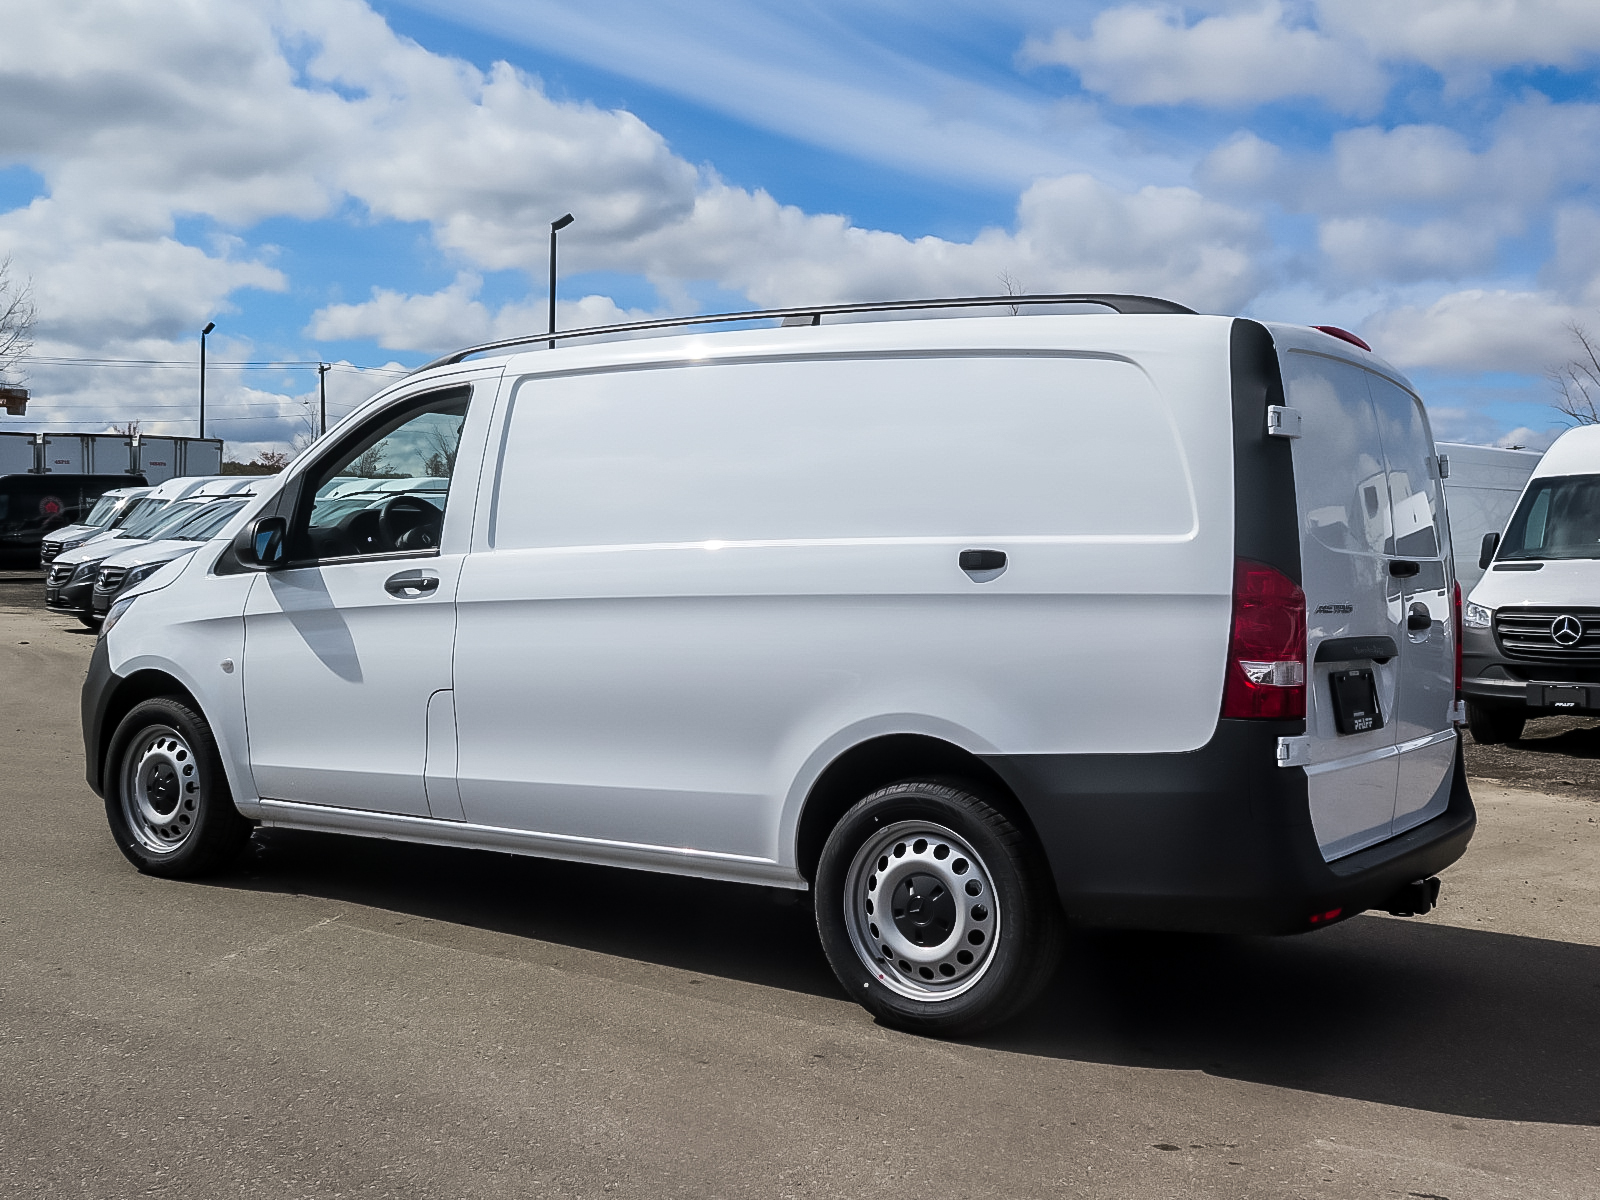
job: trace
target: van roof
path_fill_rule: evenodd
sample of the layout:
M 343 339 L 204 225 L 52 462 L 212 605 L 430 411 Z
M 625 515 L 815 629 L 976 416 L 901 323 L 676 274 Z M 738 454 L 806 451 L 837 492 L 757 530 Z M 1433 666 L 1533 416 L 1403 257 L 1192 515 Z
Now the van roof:
M 1559 436 L 1546 452 L 1533 473 L 1533 477 L 1600 473 L 1600 425 L 1583 425 L 1568 430 Z
M 945 312 L 960 316 L 960 310 L 1009 308 L 1015 313 L 1023 307 L 1098 307 L 1123 315 L 1144 314 L 1197 315 L 1193 309 L 1162 298 L 1144 295 L 1100 293 L 987 296 L 870 302 L 756 310 L 655 319 L 582 328 L 554 333 L 529 334 L 475 345 L 435 360 L 417 369 L 413 374 L 460 363 L 480 354 L 583 338 L 624 336 L 664 330 L 687 329 L 699 326 L 778 320 L 782 325 L 821 325 L 823 318 Z
M 257 478 L 250 476 L 219 476 L 209 477 L 191 494 L 195 496 L 214 496 L 240 494 L 248 494 L 253 485 L 257 482 Z
M 192 494 L 208 483 L 240 477 L 216 476 L 185 476 L 170 479 L 154 487 L 149 494 L 153 498 L 169 500 L 182 498 Z

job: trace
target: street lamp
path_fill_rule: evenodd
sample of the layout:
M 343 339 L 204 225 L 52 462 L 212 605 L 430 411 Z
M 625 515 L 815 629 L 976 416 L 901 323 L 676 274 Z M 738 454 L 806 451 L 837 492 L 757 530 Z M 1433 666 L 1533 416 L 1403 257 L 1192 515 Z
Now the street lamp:
M 326 386 L 325 381 L 327 372 L 330 368 L 330 364 L 319 362 L 317 366 L 319 377 L 320 407 L 320 433 L 325 435 L 327 427 L 326 420 L 327 416 L 326 409 Z
M 206 338 L 215 328 L 215 322 L 208 322 L 201 332 L 200 347 L 200 377 L 199 400 L 199 436 L 203 439 L 205 435 L 206 356 Z
M 548 332 L 553 335 L 556 331 L 557 233 L 572 223 L 575 217 L 569 213 L 551 222 L 549 273 Z M 549 342 L 549 348 L 554 350 L 556 343 L 553 337 Z

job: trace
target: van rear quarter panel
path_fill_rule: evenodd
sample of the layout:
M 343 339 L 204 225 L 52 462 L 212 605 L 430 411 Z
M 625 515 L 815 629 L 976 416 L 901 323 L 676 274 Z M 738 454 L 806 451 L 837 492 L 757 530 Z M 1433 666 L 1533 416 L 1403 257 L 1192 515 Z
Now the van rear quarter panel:
M 681 846 L 791 863 L 798 810 L 817 774 L 850 745 L 887 733 L 928 733 L 982 754 L 1178 753 L 1205 745 L 1217 725 L 1230 605 L 1234 513 L 1228 319 L 1070 316 L 849 325 L 679 339 L 520 357 L 509 365 L 496 438 L 503 452 L 461 581 L 456 669 L 462 796 L 470 820 L 555 833 Z M 967 547 L 1005 550 L 1008 569 L 986 582 L 974 582 L 956 564 Z M 730 460 L 753 470 L 701 487 Z

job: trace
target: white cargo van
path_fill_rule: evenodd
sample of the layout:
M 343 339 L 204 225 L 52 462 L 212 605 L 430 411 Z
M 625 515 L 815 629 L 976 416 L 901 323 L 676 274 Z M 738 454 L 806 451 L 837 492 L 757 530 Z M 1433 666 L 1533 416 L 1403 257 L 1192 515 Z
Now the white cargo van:
M 861 321 L 862 309 L 768 313 L 770 327 L 598 342 L 574 334 L 467 350 L 417 372 L 350 415 L 236 522 L 240 532 L 168 568 L 111 607 L 83 694 L 87 769 L 121 849 L 143 870 L 177 876 L 223 865 L 256 823 L 564 858 L 812 891 L 823 945 L 847 992 L 888 1022 L 931 1033 L 966 1033 L 1012 1014 L 1042 987 L 1057 958 L 1059 920 L 1166 929 L 1288 933 L 1320 928 L 1371 907 L 1425 913 L 1475 826 L 1456 733 L 1457 603 L 1433 441 L 1421 404 L 1402 376 L 1370 353 L 1323 331 L 1207 316 L 1144 297 L 1086 297 L 1101 313 Z M 1009 309 L 1017 297 L 870 307 Z M 345 502 L 356 477 L 389 480 L 378 503 Z
M 1472 590 L 1465 613 L 1465 691 L 1470 729 L 1478 742 L 1493 743 L 1519 738 L 1528 716 L 1600 714 L 1600 426 L 1585 426 L 1568 430 L 1550 447 L 1531 476 L 1504 531 L 1485 534 L 1480 548 L 1481 582 Z

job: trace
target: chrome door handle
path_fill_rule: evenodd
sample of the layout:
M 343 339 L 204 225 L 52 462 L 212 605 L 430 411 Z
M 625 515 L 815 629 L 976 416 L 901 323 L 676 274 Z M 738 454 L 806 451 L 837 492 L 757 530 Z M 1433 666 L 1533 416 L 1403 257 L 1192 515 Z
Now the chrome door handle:
M 415 598 L 435 591 L 439 585 L 439 578 L 435 573 L 418 570 L 411 570 L 397 573 L 386 580 L 384 586 L 387 593 L 400 598 Z

